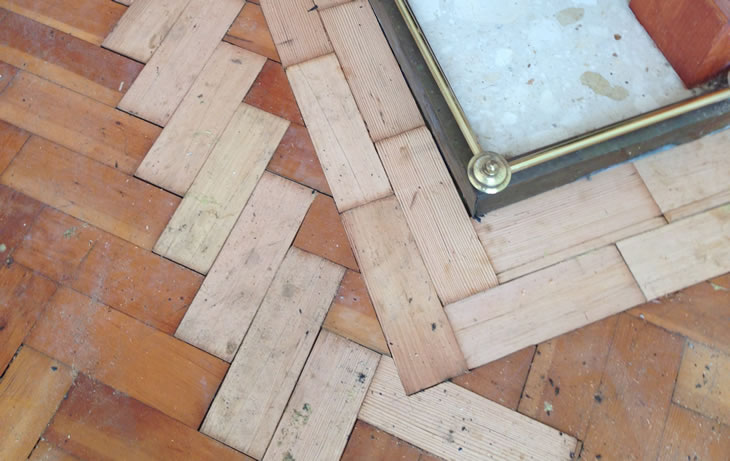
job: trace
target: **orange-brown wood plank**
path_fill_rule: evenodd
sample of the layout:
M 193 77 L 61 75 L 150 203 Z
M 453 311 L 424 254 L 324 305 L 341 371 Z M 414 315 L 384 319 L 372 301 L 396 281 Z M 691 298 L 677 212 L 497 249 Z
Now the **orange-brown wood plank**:
M 0 175 L 5 170 L 15 156 L 20 150 L 29 137 L 31 135 L 26 131 L 4 122 L 0 120 Z M 0 72 L 2 72 L 1 67 Z
M 244 100 L 248 104 L 286 119 L 293 123 L 303 125 L 304 123 L 293 93 L 285 72 L 281 64 L 268 59 L 264 66 Z
M 27 344 L 118 390 L 159 410 L 189 426 L 197 429 L 227 369 L 226 363 L 214 357 L 70 289 L 61 288 L 57 292 L 27 339 Z
M 6 186 L 0 185 L 0 218 L 0 243 L 1 247 L 0 256 L 3 262 L 11 255 L 13 251 L 22 241 L 24 237 L 30 230 L 32 225 L 43 208 L 43 204 L 25 195 Z
M 28 461 L 80 461 L 79 459 L 71 455 L 59 448 L 45 441 L 40 440 L 34 449 Z
M 691 411 L 680 407 L 672 404 L 665 426 L 658 461 L 674 461 L 725 460 L 730 452 L 730 427 Z
M 4 8 L 94 44 L 99 45 L 128 8 L 117 3 L 107 0 L 0 0 L 0 7 Z
M 717 421 L 730 427 L 730 354 L 724 353 L 704 344 L 688 341 L 685 348 L 676 382 L 673 398 L 673 402 Z
M 20 15 L 10 12 L 0 23 L 0 59 L 6 62 L 111 106 L 115 106 L 141 70 L 142 64 L 109 51 Z
M 18 69 L 11 65 L 4 62 L 0 61 L 0 93 L 5 89 L 17 73 Z M 0 17 L 2 17 L 1 13 Z
M 297 182 L 331 196 L 331 192 L 308 132 L 304 126 L 292 123 L 285 134 L 267 167 L 269 171 Z
M 159 134 L 160 128 L 145 122 L 85 96 L 26 72 L 20 72 L 0 96 L 0 119 L 12 124 L 127 173 L 133 173 Z
M 156 188 L 107 166 L 40 138 L 34 137 L 29 140 L 10 166 L 0 177 L 0 183 L 8 185 L 28 195 L 144 248 L 151 249 L 172 215 L 180 200 L 178 197 Z
M 278 62 L 280 59 L 264 17 L 260 5 L 251 2 L 247 2 L 238 16 L 229 29 L 224 39 L 225 41 L 244 48 Z
M 340 461 L 437 461 L 441 459 L 394 437 L 358 419 L 346 447 Z
M 208 437 L 160 412 L 84 375 L 79 375 L 67 398 L 63 402 L 43 436 L 48 442 L 81 459 L 125 460 L 146 461 L 165 459 L 180 459 L 220 461 L 227 460 L 250 460 L 252 459 Z

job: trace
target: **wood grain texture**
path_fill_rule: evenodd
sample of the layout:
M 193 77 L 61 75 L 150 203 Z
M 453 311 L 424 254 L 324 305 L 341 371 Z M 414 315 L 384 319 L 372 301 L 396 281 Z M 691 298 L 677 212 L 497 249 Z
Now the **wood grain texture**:
M 170 417 L 84 375 L 80 375 L 44 434 L 44 439 L 81 459 L 128 460 L 150 461 L 164 459 L 192 459 L 204 461 L 251 461 L 251 459 L 181 423 Z
M 247 2 L 229 29 L 224 39 L 228 42 L 268 58 L 279 63 L 280 59 L 264 16 L 260 5 L 253 3 Z
M 0 120 L 0 175 L 5 170 L 15 156 L 20 150 L 30 136 L 30 134 L 26 131 L 4 122 Z M 1 67 L 0 72 L 2 72 Z
M 406 395 L 400 383 L 394 362 L 383 356 L 360 412 L 360 419 L 416 446 L 447 460 L 465 460 L 506 459 L 566 460 L 575 454 L 577 440 L 573 438 L 479 396 L 452 383 L 444 383 L 410 397 Z
M 42 432 L 55 412 L 73 381 L 75 375 L 70 368 L 28 347 L 24 347 L 19 353 L 0 382 L 0 427 L 4 427 L 0 434 L 0 459 L 15 460 L 25 459 L 29 456 Z
M 0 62 L 0 92 L 2 92 L 9 84 L 13 79 L 19 70 L 13 66 L 4 62 Z
M 314 255 L 291 248 L 281 265 L 212 405 L 201 428 L 202 432 L 257 459 L 262 458 L 274 433 L 310 351 L 344 273 L 344 268 Z
M 248 329 L 314 197 L 309 189 L 269 173 L 264 173 L 199 291 L 187 312 L 175 335 L 179 338 L 229 362 L 232 360 Z
M 528 346 L 541 342 L 643 303 L 645 299 L 615 247 L 606 247 L 545 269 L 450 305 L 445 309 L 470 369 L 482 365 Z
M 226 43 L 220 43 L 176 111 L 136 171 L 135 175 L 149 182 L 179 195 L 185 195 L 218 141 L 265 62 L 264 58 Z
M 359 112 L 335 55 L 332 54 L 288 68 L 287 73 L 313 143 L 340 212 L 392 194 L 388 179 Z
M 117 23 L 112 31 L 103 41 L 102 46 L 143 63 L 148 61 L 163 41 L 190 0 L 138 0 L 131 5 Z
M 60 288 L 26 340 L 26 344 L 142 402 L 159 410 L 193 428 L 197 429 L 227 369 L 226 363 L 119 312 L 67 288 Z
M 323 330 L 320 334 L 277 428 L 275 435 L 262 461 L 296 460 L 303 461 L 338 460 L 343 452 L 357 415 L 380 359 L 380 355 L 336 335 Z
M 728 204 L 689 218 L 674 222 L 661 228 L 619 242 L 618 247 L 648 300 L 656 298 L 730 271 L 730 204 Z
M 241 103 L 221 137 L 155 246 L 155 252 L 204 274 L 208 272 L 265 169 L 273 153 L 289 125 L 288 121 Z
M 325 194 L 333 196 L 307 130 L 304 126 L 292 123 L 289 127 L 268 165 L 267 170 L 302 184 Z
M 625 164 L 500 209 L 492 211 L 475 224 L 477 232 L 497 273 L 502 272 L 551 255 L 655 217 L 661 214 L 633 165 Z
M 151 249 L 181 199 L 175 196 L 69 150 L 40 138 L 33 137 L 25 145 L 14 161 L 0 178 L 0 183 L 8 185 L 34 198 L 146 249 Z
M 31 74 L 21 71 L 0 96 L 0 118 L 12 124 L 126 173 L 133 173 L 160 133 L 159 128 L 108 106 Z M 69 117 L 68 113 L 73 113 L 75 117 Z
M 688 217 L 730 202 L 730 190 L 728 190 L 694 202 L 667 212 L 665 214 L 667 221 L 671 222 Z
M 633 163 L 661 210 L 665 214 L 674 210 L 725 192 L 730 193 L 730 185 L 727 180 L 730 176 L 730 157 L 727 153 L 727 147 L 730 142 L 730 133 L 723 131 L 657 154 L 642 157 Z
M 663 434 L 658 461 L 695 460 L 722 460 L 730 451 L 730 426 L 724 425 L 693 412 L 682 408 L 676 405 L 672 405 L 669 412 Z
M 343 221 L 391 351 L 406 391 L 409 395 L 465 372 L 467 367 L 449 322 L 443 310 L 397 199 L 390 197 L 348 211 L 342 215 Z
M 3 251 L 0 251 L 0 257 L 5 260 L 22 242 L 24 238 L 29 231 L 44 207 L 42 203 L 18 191 L 4 185 L 0 185 L 0 201 L 3 205 L 0 209 L 0 244 L 4 245 Z
M 367 0 L 355 0 L 336 7 L 323 10 L 320 14 L 332 43 L 373 140 L 379 141 L 424 125 L 424 121 L 396 60 L 373 12 Z
M 45 441 L 41 440 L 37 444 L 28 460 L 31 461 L 79 461 L 79 459 L 65 452 L 59 448 Z
M 699 343 L 687 342 L 678 374 L 673 396 L 673 402 L 723 424 L 730 426 L 730 365 L 730 355 Z
M 333 51 L 330 43 L 321 21 L 313 0 L 290 0 L 286 1 L 274 0 L 265 0 L 260 2 L 262 9 L 282 63 L 286 67 L 318 57 Z
M 245 97 L 244 102 L 265 111 L 286 119 L 296 124 L 303 125 L 304 123 L 285 71 L 281 64 L 268 59 L 263 68 L 256 79 L 251 89 Z
M 427 268 L 442 303 L 448 304 L 497 286 L 497 278 L 485 251 L 478 238 L 441 155 L 430 133 L 425 126 L 377 143 L 376 147 Z
M 358 419 L 352 432 L 346 448 L 340 461 L 389 461 L 393 460 L 412 461 L 437 461 L 441 459 L 429 454 L 418 448 L 400 440 L 387 433 L 376 428 Z
M 188 91 L 243 6 L 245 0 L 190 0 L 176 22 L 134 83 L 119 104 L 119 108 L 161 126 L 166 125 L 173 113 Z

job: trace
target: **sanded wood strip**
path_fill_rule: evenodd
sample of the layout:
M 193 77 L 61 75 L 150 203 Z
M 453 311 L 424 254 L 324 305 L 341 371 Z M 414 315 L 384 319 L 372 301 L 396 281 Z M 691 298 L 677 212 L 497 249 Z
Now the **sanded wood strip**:
M 387 177 L 335 55 L 331 54 L 288 68 L 287 73 L 317 154 L 339 210 L 341 212 L 386 196 L 392 193 Z
M 245 0 L 190 0 L 173 27 L 119 104 L 119 108 L 164 127 L 211 55 L 242 8 Z
M 0 382 L 0 455 L 1 460 L 17 460 L 26 459 L 31 453 L 37 441 L 51 418 L 62 401 L 74 378 L 74 374 L 70 368 L 26 346 L 19 352 Z
M 730 204 L 682 220 L 676 221 L 656 230 L 619 242 L 618 247 L 646 297 L 652 299 L 665 295 L 730 271 Z
M 613 245 L 571 259 L 450 305 L 445 309 L 470 368 L 474 368 L 498 359 L 530 345 L 536 344 L 645 302 L 645 299 L 618 251 Z
M 288 121 L 242 103 L 238 109 L 155 246 L 155 252 L 201 273 L 207 273 L 237 220 L 288 126 Z
M 727 196 L 730 192 L 730 156 L 727 149 L 730 144 L 730 132 L 723 131 L 657 154 L 642 157 L 634 163 L 635 166 L 663 213 L 667 214 L 671 211 L 723 193 Z
M 110 34 L 104 39 L 102 46 L 123 55 L 144 63 L 149 60 L 165 38 L 190 0 L 138 0 L 126 11 Z
M 332 52 L 333 50 L 323 26 L 313 0 L 262 0 L 260 3 L 267 23 L 282 63 L 286 67 L 312 59 Z
M 691 216 L 716 207 L 730 202 L 730 190 L 725 191 L 674 209 L 670 211 L 665 212 L 665 216 L 667 221 L 671 222 Z
M 489 213 L 474 225 L 497 274 L 557 253 L 580 244 L 661 215 L 661 212 L 632 164 L 624 164 Z
M 482 397 L 450 382 L 444 383 L 409 397 L 405 393 L 399 381 L 394 362 L 388 357 L 383 356 L 359 414 L 360 419 L 407 442 L 448 460 L 464 460 L 482 461 L 487 459 L 504 460 L 568 460 L 574 458 L 577 442 L 574 438 Z
M 355 422 L 357 415 L 380 359 L 379 354 L 329 332 L 322 330 L 293 393 L 263 460 L 268 461 L 294 460 L 299 461 L 314 461 L 339 460 Z
M 342 5 L 324 10 L 320 13 L 326 29 L 352 90 L 353 94 L 374 141 L 378 141 L 424 125 L 424 121 L 396 60 L 368 1 L 364 0 L 356 0 Z
M 497 279 L 485 251 L 478 238 L 439 151 L 430 133 L 425 126 L 377 143 L 376 146 L 394 190 L 441 301 L 445 304 L 451 303 L 498 285 Z
M 224 42 L 219 44 L 215 51 L 161 134 L 137 170 L 136 175 L 144 180 L 183 196 L 187 191 L 241 102 L 266 62 L 265 58 Z
M 400 376 L 407 394 L 411 394 L 466 372 L 466 364 L 427 271 L 396 197 L 389 197 L 349 211 L 342 215 L 343 221 L 392 354 L 398 367 Z
M 307 358 L 344 273 L 344 268 L 317 256 L 292 247 L 283 262 L 234 360 L 201 428 L 202 432 L 257 459 L 262 458 L 272 437 Z

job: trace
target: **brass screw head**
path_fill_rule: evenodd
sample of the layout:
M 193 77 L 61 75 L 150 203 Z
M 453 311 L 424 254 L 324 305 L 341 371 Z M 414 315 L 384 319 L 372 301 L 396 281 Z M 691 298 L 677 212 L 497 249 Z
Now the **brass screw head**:
M 468 166 L 468 175 L 471 183 L 476 189 L 488 194 L 495 194 L 503 190 L 507 187 L 511 179 L 511 169 L 507 161 L 499 154 L 492 152 L 486 152 L 475 156 L 471 160 Z

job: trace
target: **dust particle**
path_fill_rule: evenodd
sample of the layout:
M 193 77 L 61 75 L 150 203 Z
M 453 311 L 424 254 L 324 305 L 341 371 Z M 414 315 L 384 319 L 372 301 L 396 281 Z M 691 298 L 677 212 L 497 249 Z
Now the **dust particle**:
M 567 8 L 558 12 L 555 16 L 559 23 L 563 26 L 571 25 L 579 21 L 583 18 L 584 14 L 584 8 Z
M 72 237 L 76 234 L 77 229 L 76 227 L 72 227 L 68 229 L 63 233 L 64 238 L 68 239 Z
M 544 404 L 544 410 L 547 415 L 550 416 L 550 415 L 553 410 L 553 405 L 549 402 L 545 401 Z
M 598 394 L 595 394 L 594 396 L 594 400 L 599 403 L 602 403 L 602 396 Z
M 618 41 L 621 40 L 622 36 L 619 34 L 614 34 L 614 39 Z
M 432 331 L 435 331 L 437 327 L 436 323 L 432 323 L 431 326 Z
M 358 382 L 364 384 L 367 377 L 366 375 L 360 372 L 358 375 Z
M 282 459 L 282 461 L 295 461 L 295 459 L 291 453 L 287 451 L 284 455 Z
M 614 86 L 600 74 L 588 71 L 581 75 L 580 80 L 583 85 L 588 87 L 597 94 L 608 97 L 617 101 L 625 100 L 629 94 L 628 90 L 618 85 Z
M 4 253 L 7 249 L 7 246 L 4 244 L 0 244 L 0 253 Z

